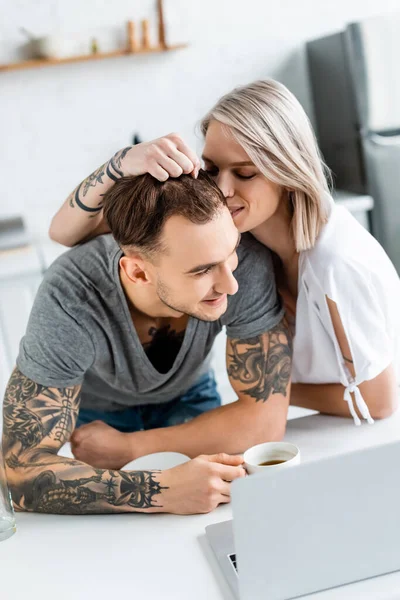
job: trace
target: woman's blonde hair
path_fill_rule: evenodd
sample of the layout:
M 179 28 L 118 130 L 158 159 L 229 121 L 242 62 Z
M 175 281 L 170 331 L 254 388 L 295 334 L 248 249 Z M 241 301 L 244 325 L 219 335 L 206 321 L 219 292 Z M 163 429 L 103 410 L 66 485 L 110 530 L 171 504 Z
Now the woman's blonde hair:
M 228 126 L 237 142 L 242 146 L 254 164 L 267 179 L 281 186 L 288 191 L 292 204 L 293 215 L 291 225 L 297 252 L 312 248 L 323 224 L 327 221 L 330 209 L 329 191 L 330 173 L 322 159 L 311 124 L 304 110 L 293 94 L 282 84 L 273 80 L 264 80 L 237 88 L 222 97 L 201 122 L 201 132 L 205 135 L 211 121 L 215 120 Z

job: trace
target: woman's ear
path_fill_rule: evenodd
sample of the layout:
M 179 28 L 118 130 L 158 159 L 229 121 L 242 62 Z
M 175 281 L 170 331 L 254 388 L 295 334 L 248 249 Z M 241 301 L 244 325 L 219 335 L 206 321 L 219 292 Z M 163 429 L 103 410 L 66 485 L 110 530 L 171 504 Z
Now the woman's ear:
M 290 189 L 283 187 L 282 190 L 281 200 L 285 201 L 288 210 L 290 215 L 293 216 L 294 212 L 295 205 L 294 204 L 294 191 Z

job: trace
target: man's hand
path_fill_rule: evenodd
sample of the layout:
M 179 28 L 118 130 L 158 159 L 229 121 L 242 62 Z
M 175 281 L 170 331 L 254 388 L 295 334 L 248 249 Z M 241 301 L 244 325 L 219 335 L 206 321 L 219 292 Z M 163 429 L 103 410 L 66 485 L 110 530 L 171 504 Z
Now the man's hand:
M 152 141 L 143 143 L 133 146 L 126 152 L 121 160 L 120 167 L 124 176 L 137 176 L 148 173 L 160 181 L 165 181 L 170 177 L 178 177 L 183 174 L 191 174 L 196 178 L 200 167 L 200 161 L 196 154 L 186 145 L 179 135 L 173 133 Z
M 90 465 L 97 468 L 110 469 L 115 469 L 117 470 L 135 458 L 132 454 L 131 446 L 128 442 L 127 434 L 121 432 L 99 420 L 83 425 L 74 431 L 70 439 L 72 452 L 77 459 Z
M 208 513 L 215 509 L 220 503 L 230 503 L 230 484 L 233 480 L 246 475 L 243 465 L 243 457 L 239 455 L 230 455 L 222 453 L 210 456 L 202 455 L 186 463 L 159 473 L 157 478 L 162 490 L 162 507 L 158 511 L 184 515 L 189 514 Z M 74 456 L 81 461 L 98 468 L 119 469 L 133 459 L 125 434 L 120 432 L 100 421 L 94 421 L 75 430 L 71 438 L 71 445 Z
M 221 453 L 209 456 L 202 455 L 186 463 L 160 473 L 159 478 L 160 486 L 168 489 L 163 490 L 162 502 L 166 512 L 185 515 L 212 512 L 220 503 L 230 503 L 231 482 L 238 478 L 246 476 L 242 456 Z

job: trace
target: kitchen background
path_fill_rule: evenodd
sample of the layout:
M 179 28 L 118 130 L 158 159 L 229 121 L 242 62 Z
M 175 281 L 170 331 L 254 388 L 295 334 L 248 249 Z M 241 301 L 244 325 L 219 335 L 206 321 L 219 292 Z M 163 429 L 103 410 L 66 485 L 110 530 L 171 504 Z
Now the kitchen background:
M 399 0 L 340 0 L 318 3 L 313 0 L 281 0 L 277 2 L 262 0 L 164 0 L 168 44 L 187 43 L 189 47 L 166 53 L 140 55 L 22 70 L 0 71 L 0 164 L 1 182 L 0 205 L 0 244 L 10 245 L 10 239 L 21 240 L 16 221 L 13 229 L 2 233 L 1 219 L 22 216 L 31 244 L 16 250 L 0 251 L 0 394 L 4 387 L 17 352 L 18 342 L 24 331 L 32 300 L 43 270 L 62 249 L 46 238 L 51 217 L 76 184 L 119 149 L 131 143 L 134 134 L 147 141 L 173 131 L 178 132 L 200 152 L 202 141 L 194 126 L 220 95 L 237 85 L 260 78 L 273 77 L 285 83 L 298 97 L 314 123 L 318 114 L 314 107 L 306 54 L 306 42 L 345 30 L 348 23 L 376 15 L 390 14 L 400 10 Z M 151 0 L 80 1 L 76 0 L 0 1 L 0 65 L 24 59 L 27 36 L 63 35 L 78 34 L 92 45 L 95 38 L 99 52 L 112 50 L 125 44 L 127 20 L 149 19 L 151 40 L 156 43 L 156 2 Z M 219 382 L 227 400 L 232 398 L 224 371 L 223 336 L 218 340 L 215 363 Z M 365 210 L 371 207 L 371 198 L 362 192 L 359 216 L 365 220 Z

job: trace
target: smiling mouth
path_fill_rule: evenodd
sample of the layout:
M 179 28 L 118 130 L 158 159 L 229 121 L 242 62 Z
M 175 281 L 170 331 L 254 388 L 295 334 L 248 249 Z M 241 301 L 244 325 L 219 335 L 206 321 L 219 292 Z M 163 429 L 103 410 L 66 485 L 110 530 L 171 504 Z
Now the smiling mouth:
M 231 207 L 233 208 L 229 208 L 232 218 L 234 218 L 240 214 L 244 209 L 244 207 Z
M 203 300 L 203 302 L 210 306 L 214 307 L 218 307 L 222 305 L 226 299 L 226 294 L 222 294 L 222 295 L 216 298 L 211 299 L 207 299 Z

